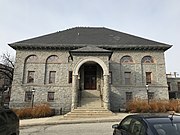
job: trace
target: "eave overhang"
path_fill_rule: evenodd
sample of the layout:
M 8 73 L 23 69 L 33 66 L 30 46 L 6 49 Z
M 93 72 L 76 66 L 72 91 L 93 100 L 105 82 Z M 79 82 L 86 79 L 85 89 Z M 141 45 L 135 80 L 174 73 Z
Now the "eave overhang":
M 45 49 L 52 50 L 62 49 L 65 50 L 71 50 L 80 48 L 88 46 L 93 46 L 98 47 L 109 50 L 138 50 L 136 51 L 141 50 L 158 50 L 165 51 L 172 47 L 172 45 L 160 45 L 162 44 L 158 45 L 94 45 L 88 44 L 90 45 L 84 44 L 23 44 L 17 43 L 19 44 L 13 43 L 15 44 L 7 44 L 11 47 L 16 50 L 23 50 L 36 49 L 40 50 L 38 49 L 47 50 Z

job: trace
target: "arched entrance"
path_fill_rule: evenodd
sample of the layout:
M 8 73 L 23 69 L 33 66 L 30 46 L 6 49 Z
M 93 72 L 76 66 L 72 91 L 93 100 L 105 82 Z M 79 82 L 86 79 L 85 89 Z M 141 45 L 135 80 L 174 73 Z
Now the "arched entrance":
M 100 99 L 100 102 L 98 102 L 94 103 L 98 106 L 97 104 L 99 104 L 99 107 L 104 107 L 105 109 L 109 109 L 109 77 L 109 71 L 106 64 L 100 59 L 95 57 L 91 57 L 79 61 L 75 66 L 73 73 L 73 77 L 72 96 L 72 109 L 74 109 L 78 107 L 79 106 L 81 107 L 85 105 L 88 105 L 96 100 Z
M 95 108 L 103 107 L 102 97 L 102 93 L 103 89 L 102 90 L 103 82 L 103 71 L 100 65 L 94 62 L 86 62 L 80 67 L 79 72 L 78 83 L 79 81 L 78 103 L 78 107 Z

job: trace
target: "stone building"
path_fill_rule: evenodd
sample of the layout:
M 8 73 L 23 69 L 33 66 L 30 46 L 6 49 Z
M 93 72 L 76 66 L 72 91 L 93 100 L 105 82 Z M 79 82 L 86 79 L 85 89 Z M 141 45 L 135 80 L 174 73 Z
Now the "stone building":
M 33 104 L 48 102 L 56 111 L 60 110 L 64 113 L 68 112 L 78 107 L 95 108 L 104 108 L 113 111 L 117 111 L 125 106 L 126 102 L 135 98 L 150 99 L 169 99 L 166 76 L 164 52 L 171 47 L 171 45 L 165 44 L 131 35 L 106 28 L 82 27 L 77 27 L 62 31 L 10 44 L 9 45 L 16 50 L 16 59 L 13 84 L 12 89 L 10 107 L 20 107 L 31 106 Z M 148 88 L 147 90 L 146 84 L 148 84 Z
M 166 75 L 167 77 L 167 81 L 169 94 L 169 98 L 172 99 L 180 99 L 180 76 L 175 72 L 173 73 L 171 73 Z

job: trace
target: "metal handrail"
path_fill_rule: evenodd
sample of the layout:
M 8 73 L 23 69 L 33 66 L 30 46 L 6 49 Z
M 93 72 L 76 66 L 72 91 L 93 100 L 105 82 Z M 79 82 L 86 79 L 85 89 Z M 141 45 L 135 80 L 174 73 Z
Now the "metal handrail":
M 81 106 L 81 103 L 82 91 L 81 89 L 78 89 L 78 105 Z

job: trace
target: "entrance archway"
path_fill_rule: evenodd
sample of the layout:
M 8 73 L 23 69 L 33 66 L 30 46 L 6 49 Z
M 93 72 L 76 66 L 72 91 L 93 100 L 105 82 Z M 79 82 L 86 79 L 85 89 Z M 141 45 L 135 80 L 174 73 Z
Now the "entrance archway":
M 73 76 L 72 95 L 72 110 L 78 107 L 79 103 L 79 99 L 82 93 L 81 94 L 81 90 L 99 90 L 101 96 L 102 96 L 101 100 L 103 105 L 102 105 L 105 109 L 109 109 L 110 108 L 109 104 L 109 72 L 108 67 L 101 59 L 94 57 L 91 57 L 80 60 L 75 66 L 73 72 Z M 101 82 L 98 82 L 97 79 L 97 75 L 101 76 Z

